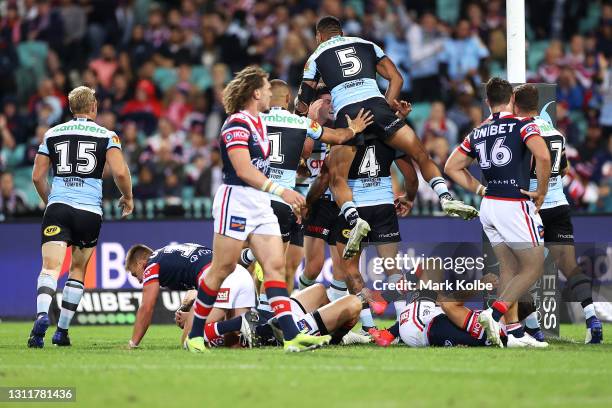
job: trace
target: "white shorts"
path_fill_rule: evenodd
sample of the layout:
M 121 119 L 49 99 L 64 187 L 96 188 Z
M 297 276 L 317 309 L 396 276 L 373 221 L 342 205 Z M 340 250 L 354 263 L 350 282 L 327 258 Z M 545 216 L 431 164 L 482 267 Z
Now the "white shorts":
M 436 316 L 442 313 L 441 308 L 437 307 L 434 302 L 428 301 L 416 301 L 408 304 L 402 309 L 397 312 L 398 316 L 400 337 L 403 342 L 410 347 L 425 347 L 429 345 L 427 337 L 427 328 L 430 321 Z
M 293 298 L 290 298 L 291 310 L 294 321 L 299 331 L 307 330 L 307 334 L 312 335 L 319 335 L 319 329 L 317 324 L 312 314 L 305 311 L 302 306 L 298 301 Z
M 219 290 L 214 307 L 222 309 L 252 308 L 256 306 L 256 293 L 254 283 L 251 275 L 242 265 L 237 265 L 235 270 L 223 281 Z
M 280 236 L 280 229 L 277 218 L 271 207 L 269 194 L 251 187 L 228 185 L 222 184 L 217 191 L 213 202 L 212 213 L 214 220 L 214 232 L 239 240 L 245 241 L 250 234 L 274 235 Z
M 535 214 L 535 206 L 533 202 L 526 200 L 517 200 L 489 198 L 485 197 L 481 202 L 480 211 L 480 219 L 489 240 L 493 246 L 504 243 L 514 249 L 524 249 L 542 245 L 544 240 L 544 228 L 539 214 Z

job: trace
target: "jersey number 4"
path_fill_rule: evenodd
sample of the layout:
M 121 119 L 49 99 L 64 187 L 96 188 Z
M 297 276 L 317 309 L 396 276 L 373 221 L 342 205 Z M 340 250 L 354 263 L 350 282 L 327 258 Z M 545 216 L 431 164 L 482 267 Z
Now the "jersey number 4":
M 377 177 L 380 169 L 380 166 L 376 159 L 375 146 L 368 146 L 365 152 L 362 160 L 359 167 L 359 174 L 366 175 L 369 177 Z
M 478 153 L 480 166 L 482 169 L 486 169 L 490 168 L 492 164 L 497 167 L 501 167 L 506 165 L 512 160 L 512 153 L 510 149 L 503 144 L 505 137 L 497 137 L 494 142 L 491 151 L 491 158 L 487 158 L 487 150 L 486 141 L 475 144 L 475 148 Z
M 77 160 L 76 173 L 84 175 L 92 173 L 95 170 L 97 162 L 95 153 L 97 145 L 95 142 L 78 141 L 76 159 Z M 56 174 L 70 174 L 73 170 L 73 164 L 69 162 L 70 152 L 70 141 L 65 141 L 55 145 L 55 151 L 58 155 L 58 161 L 56 169 Z
M 355 47 L 350 47 L 335 51 L 342 68 L 342 73 L 344 77 L 349 77 L 354 76 L 360 72 L 362 68 L 362 64 L 359 58 L 357 57 Z

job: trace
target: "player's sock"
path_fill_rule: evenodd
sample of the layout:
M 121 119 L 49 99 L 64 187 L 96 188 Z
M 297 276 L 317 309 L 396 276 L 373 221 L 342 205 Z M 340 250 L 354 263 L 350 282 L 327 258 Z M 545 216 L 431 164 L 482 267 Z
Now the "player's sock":
M 590 303 L 586 304 L 586 306 L 582 304 L 584 312 L 585 320 L 589 320 L 591 318 L 596 317 L 596 313 L 594 305 L 591 298 L 588 299 Z
M 517 338 L 520 338 L 524 336 L 525 332 L 523 327 L 521 323 L 519 322 L 513 322 L 506 325 L 506 331 L 508 335 L 512 335 Z
M 524 320 L 525 326 L 528 329 L 534 330 L 538 330 L 540 329 L 540 325 L 537 316 L 537 312 L 533 312 L 527 316 Z
M 493 302 L 491 306 L 492 312 L 492 316 L 495 321 L 499 322 L 502 316 L 508 311 L 508 307 L 506 303 L 498 300 L 498 301 Z
M 303 274 L 299 277 L 298 282 L 298 286 L 300 290 L 302 290 L 313 285 L 316 281 L 316 279 L 310 279 Z
M 52 298 L 56 291 L 57 287 L 57 280 L 52 276 L 42 271 L 38 278 L 37 285 L 37 315 L 48 313 L 52 300 Z
M 202 337 L 204 333 L 204 328 L 206 320 L 215 302 L 218 290 L 212 290 L 205 284 L 204 279 L 201 279 L 198 289 L 197 297 L 194 303 L 194 314 L 192 327 L 188 338 Z
M 258 310 L 266 311 L 271 313 L 272 311 L 269 304 L 268 299 L 265 293 L 263 292 L 259 294 L 259 301 Z
M 479 324 L 478 319 L 478 313 L 470 310 L 467 315 L 461 328 L 469 334 L 474 338 L 478 339 L 482 337 L 482 333 L 483 329 L 481 325 Z
M 247 248 L 242 250 L 240 258 L 242 264 L 249 266 L 251 264 L 256 261 L 256 259 L 251 249 Z
M 58 331 L 68 331 L 72 319 L 76 311 L 82 297 L 84 290 L 83 282 L 73 279 L 68 279 L 65 284 L 63 291 L 60 316 L 58 322 Z
M 226 333 L 236 332 L 240 331 L 242 323 L 242 316 L 240 316 L 227 320 L 210 323 L 206 323 L 204 329 L 204 336 L 206 341 L 211 344 L 216 344 Z
M 399 323 L 397 320 L 392 326 L 387 329 L 396 339 L 399 335 Z
M 291 313 L 291 305 L 285 282 L 281 281 L 266 281 L 264 284 L 265 291 L 271 307 L 278 322 L 283 332 L 284 340 L 292 340 L 299 332 Z
M 332 302 L 341 298 L 348 294 L 346 283 L 343 281 L 333 279 L 327 291 L 328 299 Z
M 360 320 L 364 331 L 367 332 L 369 328 L 375 327 L 375 324 L 372 315 L 371 311 L 368 305 L 366 305 L 368 304 L 364 305 L 362 310 L 360 313 Z
M 452 199 L 452 197 L 449 192 L 445 181 L 443 177 L 433 177 L 429 182 L 430 187 L 434 190 L 441 200 L 443 198 Z
M 344 217 L 348 224 L 352 227 L 356 222 L 359 217 L 359 215 L 354 202 L 350 201 L 348 201 L 343 204 L 341 208 L 341 213 Z
M 395 289 L 393 290 L 385 290 L 381 291 L 381 295 L 384 300 L 388 303 L 392 303 L 396 301 L 402 297 L 402 293 L 399 290 Z M 392 284 L 396 287 L 398 287 L 398 283 L 404 278 L 402 274 L 394 273 L 389 276 L 387 280 L 390 285 Z

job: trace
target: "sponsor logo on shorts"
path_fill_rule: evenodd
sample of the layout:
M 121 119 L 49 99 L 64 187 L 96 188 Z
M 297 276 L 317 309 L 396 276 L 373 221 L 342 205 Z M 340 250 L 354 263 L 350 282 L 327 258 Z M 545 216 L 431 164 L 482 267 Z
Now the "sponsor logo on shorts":
M 231 288 L 220 288 L 217 295 L 216 302 L 221 303 L 225 303 L 229 302 L 230 292 Z
M 312 330 L 312 328 L 305 319 L 299 320 L 296 324 L 300 332 L 304 331 L 305 328 L 309 334 Z
M 241 217 L 231 216 L 230 221 L 230 230 L 241 232 L 244 232 L 246 227 L 246 218 Z
M 398 124 L 399 122 L 400 124 L 400 119 L 398 118 L 386 126 L 384 128 L 385 132 L 386 131 L 392 128 Z
M 451 341 L 447 339 L 447 340 L 444 341 L 444 346 L 447 347 L 452 347 L 453 345 L 452 341 Z
M 55 225 L 51 225 L 51 226 L 46 227 L 44 231 L 44 235 L 48 237 L 57 235 L 58 234 L 61 232 L 61 228 L 60 227 Z
M 350 235 L 350 231 L 352 230 L 348 229 L 343 229 L 342 232 L 343 237 L 348 239 Z
M 382 234 L 378 234 L 379 238 L 388 238 L 395 237 L 399 236 L 399 231 L 390 233 Z
M 543 239 L 544 237 L 544 227 L 541 225 L 539 225 L 537 226 L 539 237 Z
M 558 238 L 569 239 L 574 239 L 574 238 L 573 234 L 557 234 Z
M 330 230 L 321 226 L 308 225 L 306 228 L 307 232 L 320 234 L 326 236 L 329 234 Z

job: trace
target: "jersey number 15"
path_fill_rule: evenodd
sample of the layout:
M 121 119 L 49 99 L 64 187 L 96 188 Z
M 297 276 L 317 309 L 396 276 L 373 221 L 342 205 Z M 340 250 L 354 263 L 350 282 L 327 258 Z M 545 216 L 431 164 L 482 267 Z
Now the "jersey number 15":
M 92 173 L 96 169 L 97 159 L 95 153 L 97 145 L 95 142 L 82 141 L 78 141 L 76 159 L 76 173 L 84 175 Z M 73 163 L 70 163 L 70 151 L 71 145 L 70 141 L 65 141 L 54 145 L 55 151 L 58 155 L 58 160 L 56 168 L 56 174 L 60 175 L 73 173 Z

